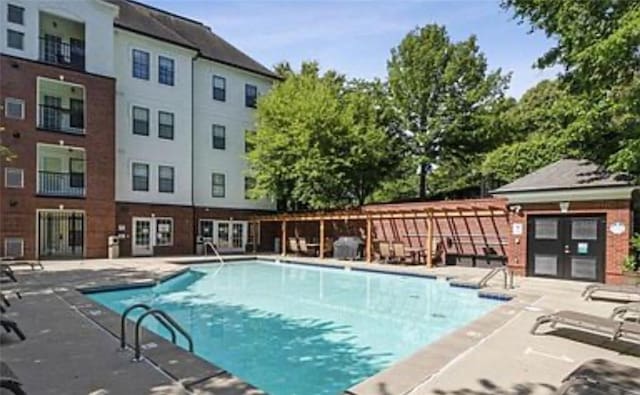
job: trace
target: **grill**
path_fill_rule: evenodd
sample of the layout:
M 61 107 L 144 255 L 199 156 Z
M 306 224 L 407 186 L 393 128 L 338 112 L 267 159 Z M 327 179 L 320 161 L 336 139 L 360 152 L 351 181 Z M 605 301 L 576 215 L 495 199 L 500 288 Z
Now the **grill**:
M 333 257 L 339 259 L 347 259 L 354 260 L 362 258 L 363 244 L 364 244 L 362 239 L 358 237 L 340 237 L 333 243 L 334 249 Z

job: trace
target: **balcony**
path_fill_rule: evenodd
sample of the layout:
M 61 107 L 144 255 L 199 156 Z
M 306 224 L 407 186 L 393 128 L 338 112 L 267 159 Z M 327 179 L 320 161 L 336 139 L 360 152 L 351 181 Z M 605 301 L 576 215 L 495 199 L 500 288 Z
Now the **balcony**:
M 38 110 L 37 125 L 40 129 L 65 133 L 79 135 L 85 134 L 85 110 L 84 87 L 80 85 L 67 83 L 60 81 L 43 78 L 38 78 Z
M 63 173 L 44 171 L 39 171 L 39 181 L 38 194 L 45 196 L 70 197 L 85 197 L 84 173 Z
M 84 41 L 77 40 L 73 40 L 70 42 L 64 42 L 60 37 L 52 36 L 47 36 L 45 37 L 40 37 L 40 50 L 39 57 L 40 61 L 81 71 L 85 71 L 85 45 Z
M 83 23 L 45 12 L 40 12 L 39 19 L 39 60 L 51 64 L 83 71 L 85 70 L 85 27 Z
M 85 177 L 86 173 L 85 152 L 83 148 L 44 144 L 37 144 L 38 170 L 37 194 L 41 196 L 72 197 L 84 197 L 86 192 L 86 184 Z

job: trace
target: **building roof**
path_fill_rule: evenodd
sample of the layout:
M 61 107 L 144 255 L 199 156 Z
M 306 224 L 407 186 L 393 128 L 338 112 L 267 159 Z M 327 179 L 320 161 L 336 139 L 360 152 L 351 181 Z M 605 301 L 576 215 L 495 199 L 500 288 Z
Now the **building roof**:
M 235 47 L 217 35 L 207 26 L 199 22 L 130 0 L 106 0 L 120 8 L 119 14 L 114 23 L 118 27 L 165 41 L 197 51 L 204 58 L 229 65 L 272 78 L 280 78 L 276 74 Z
M 539 169 L 491 192 L 494 194 L 540 191 L 592 188 L 622 187 L 631 185 L 631 180 L 627 175 L 620 173 L 611 173 L 607 172 L 597 165 L 587 160 L 563 159 Z

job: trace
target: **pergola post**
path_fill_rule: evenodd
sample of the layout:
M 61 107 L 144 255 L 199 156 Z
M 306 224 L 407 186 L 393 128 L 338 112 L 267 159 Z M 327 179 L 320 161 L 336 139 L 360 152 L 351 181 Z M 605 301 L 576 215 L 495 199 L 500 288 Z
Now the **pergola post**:
M 319 258 L 324 258 L 325 246 L 325 223 L 324 219 L 321 219 L 319 223 Z
M 372 260 L 372 220 L 370 216 L 367 217 L 366 232 L 366 242 L 365 246 L 366 250 L 366 262 L 371 264 Z
M 427 260 L 426 264 L 428 268 L 432 268 L 433 248 L 433 215 L 430 209 L 427 213 L 427 226 L 426 249 L 426 260 Z
M 254 254 L 257 253 L 257 247 L 259 240 L 258 241 L 258 237 L 259 231 L 258 233 L 258 228 L 260 225 L 260 221 L 255 221 L 253 224 L 253 252 Z
M 286 256 L 287 248 L 287 244 L 286 240 L 287 236 L 287 231 L 286 220 L 283 220 L 281 225 L 282 241 L 281 240 L 282 246 L 282 256 Z

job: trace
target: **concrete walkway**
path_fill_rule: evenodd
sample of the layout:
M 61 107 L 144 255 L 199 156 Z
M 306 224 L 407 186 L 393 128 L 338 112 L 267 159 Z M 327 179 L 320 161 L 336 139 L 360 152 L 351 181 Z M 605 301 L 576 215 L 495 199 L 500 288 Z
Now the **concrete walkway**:
M 28 337 L 26 342 L 17 342 L 10 336 L 2 335 L 1 356 L 22 380 L 28 394 L 186 394 L 184 387 L 149 363 L 132 363 L 130 354 L 117 352 L 117 339 L 77 311 L 59 295 L 75 287 L 144 281 L 175 272 L 194 260 L 190 258 L 170 259 L 146 258 L 134 259 L 45 262 L 45 271 L 17 270 L 24 299 L 13 304 L 7 316 L 18 321 Z M 620 341 L 613 343 L 602 337 L 561 329 L 535 336 L 528 333 L 538 315 L 554 311 L 568 309 L 604 316 L 608 316 L 617 303 L 581 300 L 580 293 L 586 284 L 574 282 L 533 278 L 516 278 L 516 288 L 510 292 L 527 302 L 503 323 L 487 332 L 461 333 L 461 337 L 474 335 L 481 338 L 436 372 L 425 375 L 410 391 L 394 392 L 394 383 L 385 380 L 397 380 L 384 375 L 374 376 L 368 387 L 376 390 L 368 393 L 378 395 L 422 394 L 451 395 L 551 395 L 564 377 L 577 366 L 591 358 L 605 358 L 640 368 L 640 346 Z M 432 269 L 375 264 L 351 263 L 310 258 L 291 258 L 321 265 L 334 265 L 474 280 L 481 278 L 486 271 L 471 268 L 449 267 Z M 235 394 L 242 385 L 229 378 L 219 377 L 214 382 L 191 389 L 191 393 L 209 394 Z M 496 278 L 490 284 L 493 290 L 502 291 L 502 279 Z M 11 289 L 12 284 L 2 283 L 5 292 Z M 256 393 L 246 387 L 242 393 Z

